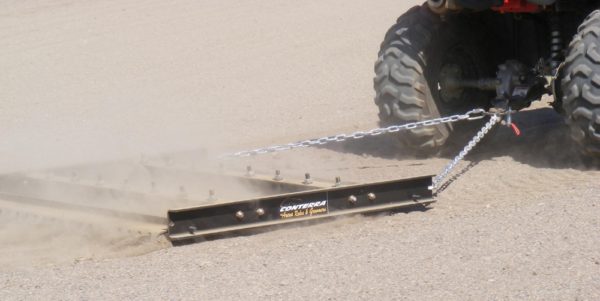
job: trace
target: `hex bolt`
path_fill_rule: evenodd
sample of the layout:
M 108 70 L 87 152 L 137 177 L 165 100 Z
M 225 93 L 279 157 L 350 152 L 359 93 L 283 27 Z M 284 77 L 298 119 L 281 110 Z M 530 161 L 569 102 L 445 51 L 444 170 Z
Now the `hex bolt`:
M 179 193 L 178 198 L 181 199 L 187 199 L 188 196 L 187 195 L 185 187 L 182 185 L 180 186 L 179 187 Z
M 312 184 L 313 182 L 311 178 L 311 177 L 310 173 L 305 173 L 305 179 L 302 183 L 306 185 Z
M 208 192 L 208 196 L 207 201 L 212 201 L 216 200 L 215 193 L 216 192 L 212 189 L 211 188 Z
M 341 186 L 341 178 L 340 176 L 336 176 L 335 179 L 335 184 L 332 186 L 336 187 Z
M 376 200 L 376 196 L 375 193 L 371 193 L 373 192 L 367 194 L 367 198 L 371 201 L 375 201 Z
M 194 226 L 190 226 L 189 225 L 188 230 L 190 234 L 194 234 L 194 232 L 198 229 Z
M 356 204 L 357 200 L 357 197 L 353 195 L 350 195 L 348 198 L 348 202 L 352 204 Z
M 273 179 L 275 181 L 282 181 L 283 179 L 282 175 L 281 177 L 281 172 L 280 170 L 276 170 L 275 173 L 275 175 Z
M 260 217 L 262 217 L 265 213 L 264 209 L 263 208 L 260 208 L 256 209 L 256 214 Z
M 251 165 L 248 165 L 246 168 L 246 176 L 248 177 L 250 177 L 254 176 L 255 173 L 254 172 Z
M 240 210 L 235 213 L 235 217 L 239 220 L 242 220 L 244 217 L 244 213 Z

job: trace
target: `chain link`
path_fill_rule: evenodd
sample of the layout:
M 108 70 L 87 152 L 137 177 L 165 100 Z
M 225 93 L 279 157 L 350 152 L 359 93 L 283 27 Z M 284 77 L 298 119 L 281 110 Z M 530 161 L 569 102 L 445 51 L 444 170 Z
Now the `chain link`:
M 477 120 L 483 118 L 489 114 L 483 109 L 474 109 L 463 114 L 459 114 L 450 116 L 415 122 L 398 125 L 394 125 L 382 128 L 375 128 L 368 131 L 358 131 L 348 134 L 341 134 L 319 138 L 299 141 L 281 145 L 277 145 L 261 148 L 236 152 L 222 155 L 220 158 L 231 158 L 246 157 L 263 154 L 289 150 L 327 144 L 333 142 L 342 142 L 351 139 L 355 140 L 370 136 L 376 136 L 389 133 L 395 133 L 404 130 L 410 130 L 430 126 L 452 123 L 464 120 Z
M 451 172 L 457 165 L 486 135 L 502 118 L 497 114 L 493 114 L 490 119 L 468 143 L 454 159 L 449 163 L 445 167 L 437 176 L 433 178 L 432 185 L 430 188 L 433 192 Z
M 444 117 L 399 125 L 394 125 L 383 128 L 377 128 L 366 131 L 357 131 L 350 134 L 343 134 L 299 141 L 282 145 L 277 145 L 261 148 L 236 152 L 222 155 L 221 158 L 231 158 L 246 157 L 263 154 L 327 144 L 333 142 L 342 142 L 351 139 L 357 140 L 369 136 L 376 136 L 388 133 L 395 133 L 404 130 L 409 130 L 424 127 L 457 122 L 464 120 L 476 120 L 481 119 L 488 115 L 492 115 L 490 119 L 477 133 L 451 162 L 446 165 L 442 172 L 433 178 L 430 190 L 435 191 L 442 182 L 464 158 L 490 131 L 501 119 L 500 114 L 491 114 L 482 109 L 475 109 L 465 113 Z

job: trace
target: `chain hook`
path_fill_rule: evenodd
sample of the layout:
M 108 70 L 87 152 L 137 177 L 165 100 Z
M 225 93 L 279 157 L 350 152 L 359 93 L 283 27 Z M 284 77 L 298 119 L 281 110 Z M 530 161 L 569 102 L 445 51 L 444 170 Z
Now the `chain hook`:
M 469 121 L 482 119 L 488 115 L 486 111 L 485 110 L 481 108 L 477 108 L 469 111 L 465 114 L 468 117 L 465 119 L 469 120 Z

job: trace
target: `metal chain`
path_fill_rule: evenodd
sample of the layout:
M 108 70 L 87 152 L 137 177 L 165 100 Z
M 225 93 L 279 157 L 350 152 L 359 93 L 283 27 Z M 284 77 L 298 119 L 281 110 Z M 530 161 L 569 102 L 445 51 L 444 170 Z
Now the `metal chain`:
M 433 180 L 430 190 L 434 191 L 443 180 L 444 178 L 448 176 L 451 172 L 457 165 L 485 136 L 502 118 L 497 114 L 493 114 L 490 119 L 468 143 L 454 159 L 449 163 L 445 167 L 442 172 L 437 175 Z
M 484 118 L 488 113 L 483 109 L 480 108 L 469 111 L 464 114 L 459 114 L 450 116 L 415 122 L 398 125 L 394 125 L 383 128 L 375 128 L 368 131 L 357 131 L 350 134 L 341 134 L 319 138 L 299 141 L 282 145 L 277 145 L 261 148 L 236 152 L 222 155 L 220 158 L 232 158 L 245 157 L 294 149 L 327 144 L 333 142 L 342 142 L 351 139 L 357 140 L 369 136 L 377 136 L 382 134 L 398 132 L 402 130 L 409 130 L 424 127 L 452 123 L 464 120 L 476 120 Z

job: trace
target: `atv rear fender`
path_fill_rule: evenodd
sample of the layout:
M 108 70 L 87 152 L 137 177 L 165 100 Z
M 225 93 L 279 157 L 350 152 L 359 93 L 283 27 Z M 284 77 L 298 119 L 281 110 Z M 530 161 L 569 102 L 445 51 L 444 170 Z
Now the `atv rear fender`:
M 542 6 L 552 5 L 557 0 L 428 0 L 427 3 L 431 10 L 439 14 L 443 14 L 449 11 L 453 11 L 465 9 L 474 10 L 481 10 L 492 9 L 504 13 L 533 13 L 541 10 Z

